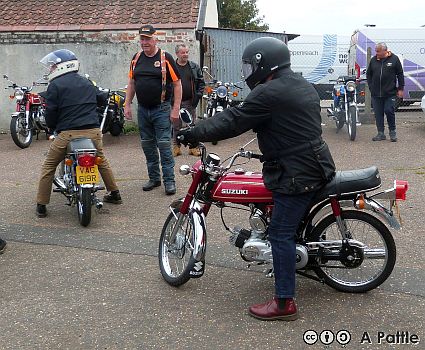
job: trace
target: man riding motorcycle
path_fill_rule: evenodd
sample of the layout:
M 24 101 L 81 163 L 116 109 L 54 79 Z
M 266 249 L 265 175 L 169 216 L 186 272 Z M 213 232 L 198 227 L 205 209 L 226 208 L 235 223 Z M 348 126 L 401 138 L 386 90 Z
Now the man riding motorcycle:
M 78 74 L 79 62 L 74 53 L 65 49 L 61 49 L 52 52 L 45 56 L 40 62 L 49 69 L 48 78 L 50 82 L 45 95 L 46 99 L 46 105 L 45 117 L 47 125 L 50 129 L 55 131 L 59 134 L 51 144 L 42 167 L 38 190 L 36 212 L 38 217 L 44 217 L 48 214 L 45 206 L 49 203 L 55 171 L 60 162 L 65 158 L 67 146 L 72 139 L 83 137 L 92 139 L 97 149 L 97 156 L 103 158 L 99 168 L 107 190 L 111 192 L 104 197 L 104 201 L 116 204 L 122 203 L 121 197 L 108 161 L 103 153 L 102 136 L 99 126 L 99 118 L 96 110 L 97 102 L 97 90 L 90 81 Z
M 252 91 L 241 105 L 227 109 L 210 119 L 199 122 L 195 127 L 181 130 L 177 135 L 183 144 L 189 144 L 193 147 L 200 141 L 221 140 L 237 136 L 251 129 L 257 133 L 259 147 L 264 157 L 263 174 L 265 186 L 273 193 L 274 207 L 271 222 L 268 230 L 269 240 L 272 244 L 273 264 L 275 280 L 275 298 L 265 303 L 252 306 L 248 310 L 251 316 L 264 320 L 295 320 L 298 316 L 295 300 L 295 279 L 296 253 L 295 236 L 297 228 L 316 191 L 334 176 L 335 166 L 327 144 L 321 137 L 320 97 L 310 83 L 290 69 L 290 53 L 286 45 L 276 38 L 263 37 L 254 40 L 245 48 L 242 59 L 242 67 L 246 82 Z

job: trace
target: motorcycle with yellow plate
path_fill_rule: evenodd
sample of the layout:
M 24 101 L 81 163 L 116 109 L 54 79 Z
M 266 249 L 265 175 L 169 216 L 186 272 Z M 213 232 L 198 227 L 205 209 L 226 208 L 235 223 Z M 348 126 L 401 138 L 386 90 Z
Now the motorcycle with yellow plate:
M 102 160 L 97 154 L 96 148 L 92 140 L 87 138 L 78 138 L 70 141 L 67 147 L 67 153 L 63 162 L 59 165 L 53 181 L 55 187 L 52 192 L 61 192 L 68 200 L 68 205 L 77 207 L 79 221 L 82 226 L 88 226 L 91 220 L 92 206 L 95 205 L 98 209 L 102 208 L 103 204 L 96 196 L 97 191 L 105 188 L 98 185 L 99 181 L 99 173 L 98 166 Z

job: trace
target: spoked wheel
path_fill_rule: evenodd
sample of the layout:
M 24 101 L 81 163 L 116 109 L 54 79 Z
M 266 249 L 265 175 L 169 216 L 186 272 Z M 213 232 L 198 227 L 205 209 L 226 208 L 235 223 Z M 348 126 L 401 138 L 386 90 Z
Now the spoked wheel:
M 320 262 L 318 267 L 315 267 L 315 272 L 319 277 L 324 279 L 325 283 L 337 290 L 344 292 L 357 293 L 361 293 L 366 292 L 375 288 L 382 284 L 390 275 L 394 267 L 396 259 L 396 248 L 393 237 L 387 227 L 375 217 L 367 213 L 353 210 L 350 210 L 342 212 L 342 217 L 353 239 L 364 244 L 365 248 L 359 248 L 352 246 L 352 250 L 348 253 L 345 249 L 340 249 L 335 253 L 339 254 L 339 259 L 331 259 Z M 329 215 L 322 220 L 316 227 L 312 233 L 311 238 L 318 241 L 333 240 L 341 240 L 341 235 L 339 231 L 333 215 Z
M 181 220 L 176 235 L 172 234 L 174 226 L 176 225 L 177 221 L 176 217 L 171 213 L 168 217 L 163 227 L 159 244 L 159 254 L 158 254 L 161 273 L 166 282 L 173 286 L 180 286 L 187 282 L 190 278 L 190 272 L 193 268 L 196 261 L 193 259 L 194 241 L 194 233 L 192 220 L 190 215 L 184 215 Z M 174 210 L 175 215 L 178 215 L 178 210 Z
M 33 135 L 33 131 L 30 125 L 26 125 L 25 118 L 23 114 L 12 116 L 10 124 L 10 128 L 11 136 L 15 144 L 19 147 L 23 149 L 29 147 L 32 141 Z
M 356 137 L 357 115 L 357 108 L 354 106 L 350 106 L 348 112 L 348 122 L 347 120 L 348 133 L 351 141 L 354 141 Z
M 91 220 L 92 198 L 92 192 L 91 188 L 84 188 L 80 187 L 78 196 L 77 201 L 77 206 L 79 221 L 82 226 L 88 226 Z

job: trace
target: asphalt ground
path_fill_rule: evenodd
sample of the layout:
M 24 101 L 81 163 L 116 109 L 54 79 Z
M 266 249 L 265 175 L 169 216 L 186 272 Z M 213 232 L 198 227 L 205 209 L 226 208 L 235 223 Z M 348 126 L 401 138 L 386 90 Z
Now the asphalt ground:
M 163 186 L 147 193 L 140 189 L 147 179 L 146 165 L 137 134 L 114 137 L 105 134 L 105 150 L 116 176 L 123 197 L 123 205 L 107 205 L 94 213 L 91 224 L 86 228 L 79 226 L 76 209 L 65 205 L 65 197 L 53 192 L 47 218 L 38 219 L 34 213 L 38 177 L 45 152 L 50 144 L 41 136 L 28 149 L 20 150 L 8 135 L 0 135 L 0 236 L 9 242 L 4 254 L 0 255 L 0 349 L 338 349 L 344 346 L 335 341 L 325 346 L 320 339 L 314 345 L 307 345 L 302 338 L 307 331 L 330 331 L 335 335 L 342 330 L 349 331 L 352 340 L 344 347 L 349 349 L 424 349 L 425 273 L 424 254 L 424 227 L 425 154 L 424 155 L 425 121 L 422 111 L 402 111 L 397 114 L 399 142 L 372 142 L 371 139 L 377 133 L 373 125 L 360 125 L 356 142 L 349 141 L 345 128 L 337 134 L 335 125 L 323 115 L 323 135 L 330 145 L 338 170 L 379 166 L 384 188 L 389 188 L 395 178 L 410 181 L 407 201 L 400 204 L 403 226 L 402 230 L 392 231 L 397 245 L 397 263 L 392 276 L 380 288 L 365 294 L 342 294 L 325 285 L 299 276 L 297 278 L 297 302 L 301 318 L 294 322 L 262 322 L 248 316 L 246 307 L 273 297 L 273 280 L 265 277 L 260 267 L 247 268 L 235 248 L 228 243 L 228 237 L 220 221 L 219 210 L 214 208 L 208 218 L 207 268 L 203 278 L 191 280 L 179 289 L 166 285 L 159 272 L 157 250 L 160 231 L 169 212 L 169 202 L 184 195 L 191 179 L 177 175 L 177 195 L 166 197 Z M 207 144 L 209 150 L 219 154 L 223 160 L 254 136 L 252 132 L 230 140 L 222 141 L 215 146 Z M 246 214 L 225 212 L 226 224 L 246 224 Z M 182 164 L 191 164 L 197 159 L 186 154 L 176 158 L 176 170 Z M 243 166 L 246 170 L 261 170 L 261 164 L 254 160 Z M 331 340 L 330 332 L 324 332 L 322 340 Z M 405 344 L 417 336 L 420 344 Z

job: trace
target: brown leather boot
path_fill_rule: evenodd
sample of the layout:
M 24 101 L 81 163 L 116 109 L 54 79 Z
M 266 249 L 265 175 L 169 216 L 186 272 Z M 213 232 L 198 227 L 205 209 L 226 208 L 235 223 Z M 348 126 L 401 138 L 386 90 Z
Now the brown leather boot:
M 285 304 L 284 308 L 279 308 L 279 302 L 278 298 L 274 297 L 273 299 L 267 302 L 262 304 L 258 304 L 254 305 L 249 308 L 249 314 L 254 317 L 261 320 L 277 320 L 292 321 L 298 319 L 297 308 L 295 302 L 293 298 L 289 298 L 285 300 Z
M 173 156 L 176 157 L 182 154 L 180 147 L 182 146 L 178 145 L 174 145 L 173 148 Z
M 197 156 L 199 157 L 201 154 L 201 152 L 198 147 L 194 148 L 190 148 L 189 150 L 189 153 L 187 154 Z

